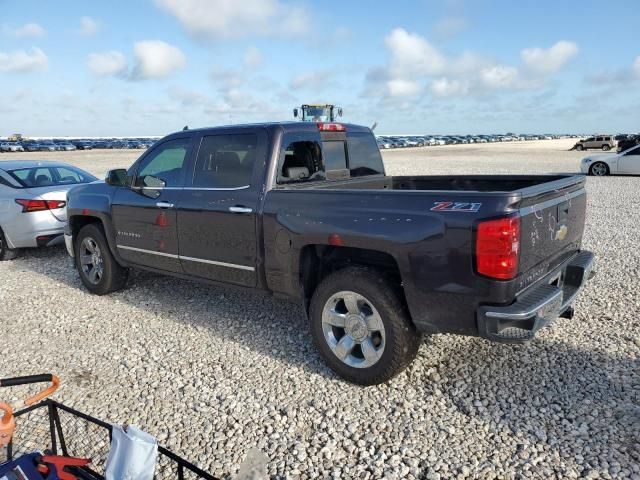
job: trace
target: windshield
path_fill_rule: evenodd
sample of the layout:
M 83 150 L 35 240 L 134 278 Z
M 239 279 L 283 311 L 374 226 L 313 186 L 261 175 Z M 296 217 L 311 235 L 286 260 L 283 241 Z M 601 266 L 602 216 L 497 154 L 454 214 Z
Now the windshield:
M 326 107 L 303 107 L 303 121 L 329 122 L 331 121 L 331 115 L 330 108 Z
M 82 170 L 69 166 L 38 166 L 38 167 L 15 169 L 7 172 L 24 188 L 36 187 L 57 186 L 69 185 L 92 182 L 98 180 L 94 176 Z

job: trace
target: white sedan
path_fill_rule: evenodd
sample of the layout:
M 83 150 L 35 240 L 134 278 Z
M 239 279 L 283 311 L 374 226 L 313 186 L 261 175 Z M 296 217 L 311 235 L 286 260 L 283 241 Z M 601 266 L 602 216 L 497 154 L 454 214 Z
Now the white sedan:
M 583 158 L 580 167 L 582 173 L 598 176 L 603 176 L 611 174 L 640 174 L 640 145 L 637 145 L 627 150 L 619 153 L 592 155 Z

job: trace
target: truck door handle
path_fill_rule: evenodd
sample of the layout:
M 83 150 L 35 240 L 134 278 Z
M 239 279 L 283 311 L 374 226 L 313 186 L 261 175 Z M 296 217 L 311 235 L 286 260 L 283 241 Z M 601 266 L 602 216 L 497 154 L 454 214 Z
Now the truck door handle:
M 156 203 L 156 206 L 163 209 L 169 209 L 174 207 L 174 204 L 172 203 L 161 201 Z
M 233 207 L 229 207 L 229 211 L 233 213 L 251 213 L 253 212 L 252 208 L 245 207 L 239 206 L 231 206 Z

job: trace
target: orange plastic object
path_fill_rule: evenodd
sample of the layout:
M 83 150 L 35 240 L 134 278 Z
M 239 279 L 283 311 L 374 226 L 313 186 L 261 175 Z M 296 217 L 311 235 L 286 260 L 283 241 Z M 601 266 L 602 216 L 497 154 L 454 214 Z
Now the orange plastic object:
M 29 406 L 41 400 L 55 392 L 58 389 L 60 381 L 58 377 L 52 374 L 52 385 L 46 389 L 39 393 L 25 400 L 25 405 Z
M 5 403 L 0 403 L 0 410 L 4 411 L 4 415 L 0 420 L 0 447 L 7 446 L 10 442 L 14 432 L 16 428 L 15 420 L 13 416 L 13 410 L 11 406 Z
M 52 455 L 44 455 L 41 460 L 45 465 L 38 465 L 37 469 L 41 473 L 47 475 L 49 474 L 51 468 L 55 472 L 60 480 L 76 480 L 79 478 L 71 473 L 64 471 L 65 467 L 74 466 L 85 466 L 92 461 L 89 459 L 72 457 L 68 457 Z

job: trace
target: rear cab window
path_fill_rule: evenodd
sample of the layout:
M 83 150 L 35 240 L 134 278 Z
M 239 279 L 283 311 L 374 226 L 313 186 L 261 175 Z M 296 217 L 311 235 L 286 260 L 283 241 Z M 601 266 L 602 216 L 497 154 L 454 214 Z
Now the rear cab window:
M 311 132 L 289 133 L 284 135 L 278 164 L 277 179 L 278 184 L 298 183 L 311 181 L 334 180 L 341 180 L 356 177 L 384 174 L 383 163 L 375 137 L 369 132 L 340 132 Z

